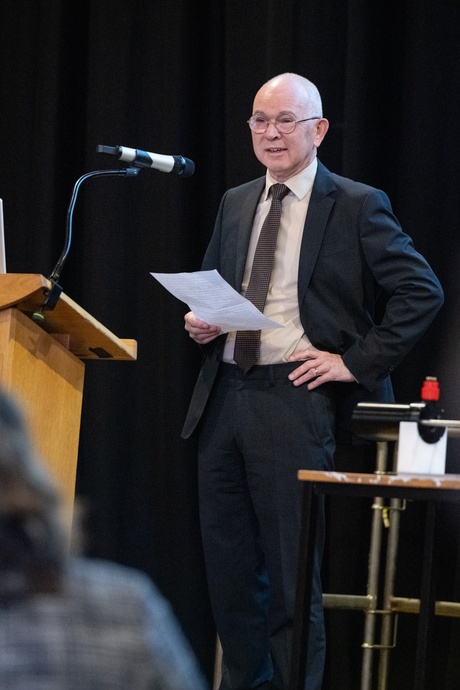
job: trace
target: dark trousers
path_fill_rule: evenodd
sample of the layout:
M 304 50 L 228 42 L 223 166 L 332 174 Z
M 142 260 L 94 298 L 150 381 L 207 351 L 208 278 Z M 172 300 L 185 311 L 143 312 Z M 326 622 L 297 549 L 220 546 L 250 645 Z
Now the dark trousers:
M 245 375 L 235 366 L 222 364 L 200 431 L 199 468 L 200 517 L 210 596 L 217 629 L 223 650 L 223 669 L 222 690 L 247 690 L 269 681 L 282 690 L 288 688 L 301 507 L 301 488 L 297 476 L 298 469 L 331 469 L 334 450 L 334 408 L 332 392 L 325 387 L 309 392 L 306 386 L 294 387 L 286 377 L 296 364 L 258 366 Z M 316 569 L 314 580 L 314 604 L 310 612 L 310 637 L 306 689 L 313 690 L 321 689 L 325 651 L 325 640 L 320 577 L 322 544 L 318 543 Z

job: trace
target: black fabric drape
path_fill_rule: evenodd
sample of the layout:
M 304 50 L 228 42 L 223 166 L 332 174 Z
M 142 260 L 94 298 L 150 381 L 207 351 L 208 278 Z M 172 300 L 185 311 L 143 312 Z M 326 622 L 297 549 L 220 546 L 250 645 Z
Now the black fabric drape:
M 196 161 L 196 174 L 187 180 L 145 169 L 136 179 L 98 178 L 84 183 L 75 210 L 73 243 L 60 280 L 66 293 L 120 337 L 136 338 L 140 349 L 137 363 L 91 362 L 87 365 L 78 475 L 78 493 L 87 509 L 88 553 L 139 567 L 151 575 L 173 605 L 206 671 L 211 677 L 215 636 L 207 595 L 198 525 L 194 441 L 181 441 L 180 431 L 201 356 L 182 328 L 185 308 L 151 278 L 150 271 L 171 272 L 197 270 L 210 235 L 219 201 L 225 189 L 263 173 L 253 155 L 247 123 L 256 89 L 267 79 L 283 70 L 303 73 L 319 86 L 331 128 L 319 152 L 322 162 L 337 172 L 383 188 L 390 196 L 399 219 L 438 274 L 446 290 L 446 305 L 431 329 L 393 377 L 399 402 L 417 401 L 424 376 L 438 375 L 448 418 L 459 418 L 458 291 L 459 164 L 460 4 L 455 0 L 438 3 L 427 0 L 373 1 L 361 0 L 172 1 L 52 0 L 5 0 L 1 5 L 0 102 L 0 197 L 4 199 L 8 269 L 12 272 L 49 274 L 63 246 L 66 211 L 74 181 L 87 171 L 121 166 L 116 160 L 95 153 L 97 144 L 132 146 L 159 153 L 182 154 Z M 358 688 L 362 615 L 329 612 L 330 639 L 326 688 Z M 458 510 L 452 507 L 442 518 L 441 586 L 444 600 L 458 598 Z M 457 620 L 439 621 L 437 688 L 450 688 L 459 684 L 460 670 L 455 650 L 459 635 Z M 416 512 L 405 517 L 398 587 L 417 597 L 417 547 L 421 539 Z M 349 520 L 350 545 L 332 525 L 326 560 L 325 584 L 341 586 L 336 554 L 345 551 L 352 562 L 351 543 L 367 531 L 360 521 Z M 405 657 L 415 621 L 404 619 L 409 632 L 391 656 L 391 688 L 409 688 L 411 668 Z M 448 470 L 460 473 L 457 442 L 449 441 Z M 361 589 L 362 574 L 344 576 Z M 365 543 L 361 554 L 366 568 Z

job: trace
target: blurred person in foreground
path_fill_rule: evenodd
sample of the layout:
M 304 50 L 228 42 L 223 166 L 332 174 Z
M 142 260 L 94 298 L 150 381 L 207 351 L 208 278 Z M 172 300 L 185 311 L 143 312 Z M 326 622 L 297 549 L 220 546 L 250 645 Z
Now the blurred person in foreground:
M 286 73 L 269 80 L 256 93 L 249 122 L 254 153 L 266 170 L 264 176 L 227 191 L 221 200 L 214 231 L 202 264 L 203 270 L 217 269 L 225 280 L 283 328 L 261 331 L 257 356 L 249 358 L 246 353 L 256 351 L 249 332 L 222 334 L 219 325 L 206 323 L 191 311 L 185 317 L 185 327 L 191 337 L 205 349 L 203 362 L 183 430 L 184 438 L 199 430 L 198 460 L 200 517 L 211 602 L 223 652 L 222 690 L 288 688 L 300 517 L 300 483 L 297 478 L 298 469 L 331 470 L 337 444 L 352 444 L 351 414 L 358 401 L 394 402 L 390 375 L 429 326 L 444 301 L 442 287 L 425 259 L 420 255 L 394 215 L 387 195 L 382 191 L 330 172 L 316 157 L 328 129 L 317 87 L 300 75 Z M 310 613 L 306 689 L 320 690 L 326 653 L 320 574 L 323 544 L 317 543 L 313 603 Z M 273 267 L 267 265 L 267 242 L 261 255 L 258 238 L 274 227 L 271 209 L 282 200 Z M 265 303 L 259 308 L 260 289 L 268 274 L 270 280 Z
M 114 564 L 82 558 L 67 558 L 67 540 L 63 531 L 57 494 L 43 467 L 35 457 L 19 407 L 0 390 L 0 689 L 8 690 L 205 690 L 206 684 L 169 605 L 146 576 L 135 570 Z

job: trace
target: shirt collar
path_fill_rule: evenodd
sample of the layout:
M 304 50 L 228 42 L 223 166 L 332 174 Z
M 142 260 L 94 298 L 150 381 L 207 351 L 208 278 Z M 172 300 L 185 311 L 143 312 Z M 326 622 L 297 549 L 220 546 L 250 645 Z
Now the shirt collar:
M 299 200 L 302 200 L 310 191 L 313 185 L 317 169 L 318 162 L 316 156 L 313 161 L 304 169 L 297 174 L 290 178 L 285 182 L 286 186 L 294 193 Z M 263 200 L 266 201 L 269 195 L 269 190 L 272 185 L 277 183 L 267 169 L 266 176 L 266 181 L 265 190 L 263 196 Z

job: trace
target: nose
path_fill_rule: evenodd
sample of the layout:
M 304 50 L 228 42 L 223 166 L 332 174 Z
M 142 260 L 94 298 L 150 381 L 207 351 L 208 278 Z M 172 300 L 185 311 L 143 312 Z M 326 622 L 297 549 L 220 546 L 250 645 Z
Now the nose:
M 265 134 L 266 136 L 270 137 L 276 136 L 280 136 L 280 134 L 275 124 L 275 120 L 270 120 L 269 122 L 268 120 L 267 128 Z

